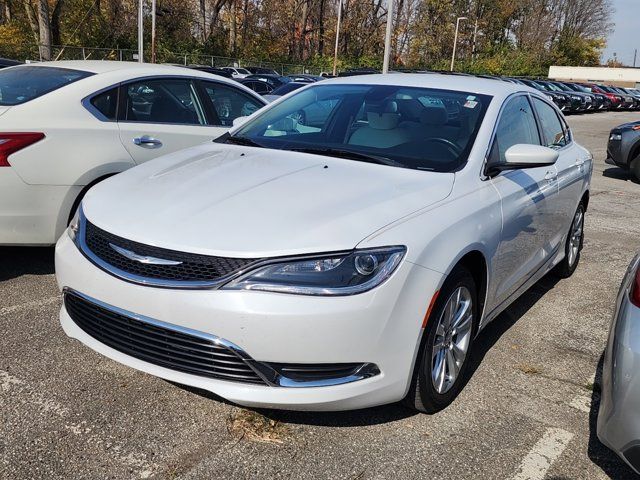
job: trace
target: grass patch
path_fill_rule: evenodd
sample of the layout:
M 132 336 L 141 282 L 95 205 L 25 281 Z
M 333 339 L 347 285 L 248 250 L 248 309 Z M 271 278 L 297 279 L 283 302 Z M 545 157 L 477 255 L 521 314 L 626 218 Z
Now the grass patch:
M 592 392 L 599 393 L 601 392 L 601 388 L 600 384 L 591 382 L 589 382 L 584 385 L 584 387 L 585 389 Z
M 271 419 L 252 410 L 240 409 L 236 409 L 229 417 L 227 427 L 229 433 L 240 440 L 246 439 L 255 442 L 277 444 L 283 444 L 289 432 L 287 426 L 276 420 Z

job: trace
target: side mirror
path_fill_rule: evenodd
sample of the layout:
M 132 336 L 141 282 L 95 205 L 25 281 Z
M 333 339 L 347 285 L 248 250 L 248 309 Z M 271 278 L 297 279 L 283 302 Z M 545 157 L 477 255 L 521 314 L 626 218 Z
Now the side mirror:
M 487 165 L 487 175 L 491 176 L 505 170 L 509 170 L 530 168 L 553 165 L 558 160 L 559 154 L 556 150 L 550 148 L 538 145 L 522 144 L 516 144 L 507 149 L 505 153 L 505 158 L 502 163 L 492 162 Z
M 248 116 L 242 116 L 235 118 L 232 122 L 232 126 L 235 127 L 236 127 L 244 123 L 248 118 Z

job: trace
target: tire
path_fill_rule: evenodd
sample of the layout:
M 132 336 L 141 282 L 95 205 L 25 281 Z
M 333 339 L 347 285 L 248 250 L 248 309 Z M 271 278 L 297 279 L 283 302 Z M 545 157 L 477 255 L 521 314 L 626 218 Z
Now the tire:
M 640 181 L 640 157 L 638 157 L 630 163 L 630 170 L 632 174 L 635 178 L 636 180 Z
M 561 278 L 567 278 L 571 276 L 576 269 L 579 262 L 584 239 L 584 219 L 585 211 L 583 203 L 581 201 L 575 212 L 565 243 L 565 256 L 561 262 L 554 268 L 554 273 Z
M 452 403 L 465 385 L 472 343 L 477 330 L 477 288 L 471 273 L 464 267 L 458 266 L 451 273 L 441 288 L 423 334 L 410 389 L 404 402 L 410 408 L 426 413 L 436 413 Z M 449 306 L 452 301 L 459 309 L 465 302 L 469 302 L 465 310 L 456 310 L 461 315 L 453 315 L 453 320 L 467 318 L 459 321 L 458 334 L 455 329 L 447 330 L 446 323 L 450 311 Z M 458 370 L 455 379 L 451 379 L 451 358 Z M 466 348 L 462 357 L 459 349 L 464 349 L 465 344 Z M 437 344 L 442 345 L 438 350 Z M 443 368 L 436 368 L 439 364 Z

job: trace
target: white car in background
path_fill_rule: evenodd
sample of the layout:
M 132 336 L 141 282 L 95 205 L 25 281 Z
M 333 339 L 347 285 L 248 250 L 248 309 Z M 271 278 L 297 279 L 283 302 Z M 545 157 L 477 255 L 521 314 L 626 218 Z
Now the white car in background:
M 563 278 L 572 274 L 579 262 L 592 168 L 592 155 L 575 142 L 561 112 L 542 94 L 525 86 L 464 76 L 399 74 L 332 79 L 308 86 L 268 106 L 213 143 L 194 147 L 125 172 L 92 188 L 56 249 L 56 278 L 65 295 L 60 320 L 66 333 L 114 360 L 169 380 L 205 389 L 242 405 L 305 410 L 340 410 L 367 407 L 404 399 L 419 411 L 434 412 L 450 404 L 463 386 L 475 335 L 539 279 L 553 269 Z
M 222 70 L 229 72 L 232 76 L 234 78 L 244 78 L 251 74 L 252 73 L 248 70 L 240 67 L 222 67 Z
M 102 61 L 67 61 L 23 65 L 0 70 L 0 245 L 53 245 L 64 230 L 86 190 L 105 178 L 156 157 L 217 138 L 231 127 L 234 119 L 252 114 L 266 103 L 257 94 L 234 81 L 184 68 L 159 65 Z

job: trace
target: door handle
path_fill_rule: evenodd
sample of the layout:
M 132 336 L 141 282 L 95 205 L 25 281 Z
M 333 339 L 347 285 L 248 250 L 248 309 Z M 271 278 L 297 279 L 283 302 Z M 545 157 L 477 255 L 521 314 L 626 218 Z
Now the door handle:
M 142 135 L 144 136 L 134 138 L 133 141 L 134 144 L 141 147 L 150 149 L 154 149 L 162 147 L 163 143 L 159 140 L 147 135 Z
M 548 183 L 552 183 L 556 181 L 558 176 L 557 172 L 553 171 L 547 171 L 544 177 L 544 178 Z

